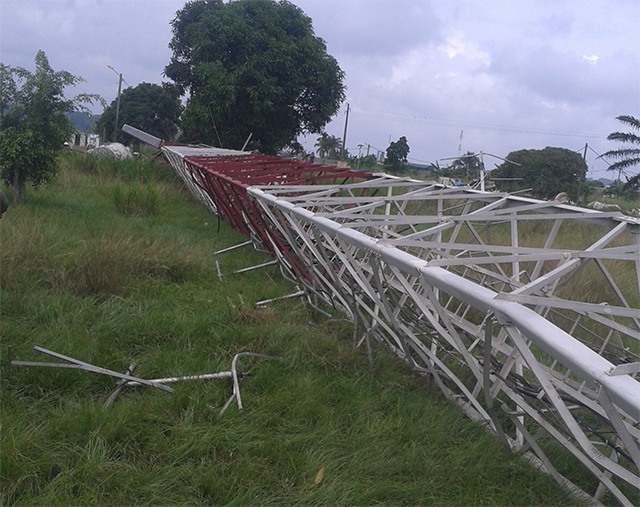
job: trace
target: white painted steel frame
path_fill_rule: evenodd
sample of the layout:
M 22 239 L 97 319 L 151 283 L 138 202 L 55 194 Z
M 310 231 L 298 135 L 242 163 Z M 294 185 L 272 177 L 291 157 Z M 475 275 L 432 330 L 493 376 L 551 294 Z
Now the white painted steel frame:
M 637 306 L 640 283 L 640 221 L 617 213 L 601 213 L 576 207 L 493 193 L 486 193 L 381 175 L 379 179 L 343 186 L 248 187 L 248 191 L 262 207 L 264 216 L 286 240 L 312 276 L 311 282 L 301 281 L 311 300 L 325 302 L 346 312 L 358 327 L 359 344 L 374 336 L 418 371 L 429 375 L 442 392 L 475 420 L 482 421 L 512 449 L 526 454 L 563 484 L 601 501 L 607 492 L 624 506 L 634 503 L 638 496 L 640 459 L 640 382 L 630 374 L 612 374 L 617 367 L 636 373 L 640 340 L 640 311 Z M 573 479 L 574 474 L 554 458 L 557 445 L 563 447 L 597 480 Z M 608 300 L 593 302 L 590 294 L 581 294 L 581 278 L 594 277 Z M 565 238 L 576 234 L 583 246 Z
M 640 384 L 637 379 L 640 368 L 640 220 L 615 213 L 604 213 L 556 203 L 439 185 L 380 174 L 377 179 L 339 186 L 314 185 L 249 187 L 248 192 L 259 204 L 265 219 L 307 269 L 311 280 L 297 280 L 312 305 L 328 304 L 346 313 L 354 323 L 354 343 L 369 346 L 370 336 L 383 343 L 418 372 L 429 375 L 435 385 L 471 418 L 485 424 L 508 446 L 550 473 L 558 482 L 586 498 L 598 501 L 615 499 L 624 506 L 637 502 L 640 484 Z M 215 155 L 210 148 L 164 146 L 163 151 L 192 192 L 211 212 L 216 212 L 214 199 L 194 183 L 182 157 Z M 285 276 L 294 277 L 291 266 L 276 252 Z M 575 461 L 558 458 L 557 448 L 564 448 Z M 587 476 L 572 470 L 578 462 Z M 594 283 L 599 286 L 600 294 L 590 294 Z
M 247 153 L 242 151 L 214 148 L 207 146 L 197 146 L 171 145 L 167 144 L 162 146 L 161 150 L 169 162 L 176 173 L 182 180 L 193 195 L 212 213 L 217 214 L 217 206 L 214 199 L 202 188 L 198 184 L 193 178 L 184 161 L 184 157 L 237 155 Z

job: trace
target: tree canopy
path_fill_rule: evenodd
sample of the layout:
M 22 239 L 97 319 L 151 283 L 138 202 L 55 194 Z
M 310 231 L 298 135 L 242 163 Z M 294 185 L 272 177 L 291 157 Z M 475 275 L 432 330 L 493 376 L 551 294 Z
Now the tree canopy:
M 383 168 L 393 171 L 399 171 L 407 165 L 407 157 L 410 151 L 409 145 L 405 136 L 401 136 L 397 142 L 391 142 L 386 151 L 386 156 Z
M 165 140 L 171 140 L 177 132 L 182 106 L 176 93 L 160 85 L 143 82 L 132 88 L 126 88 L 121 94 L 118 118 L 117 142 L 126 143 L 132 138 L 120 130 L 125 123 Z M 113 131 L 116 112 L 116 99 L 105 110 L 96 124 L 96 132 L 100 134 L 106 132 L 107 138 L 113 140 Z
M 84 80 L 66 71 L 54 71 L 51 67 L 44 51 L 38 51 L 35 58 L 35 74 L 19 67 L 13 67 L 0 63 L 0 157 L 0 170 L 3 180 L 9 185 L 13 185 L 13 201 L 19 202 L 23 200 L 25 192 L 25 184 L 28 180 L 35 187 L 51 181 L 57 172 L 57 155 L 72 132 L 72 127 L 66 113 L 83 108 L 82 104 L 101 99 L 96 95 L 81 94 L 70 100 L 65 98 L 64 92 L 67 87 L 75 85 Z
M 547 147 L 541 150 L 522 150 L 511 152 L 507 156 L 508 161 L 503 163 L 491 171 L 491 177 L 499 190 L 510 192 L 530 188 L 533 196 L 542 199 L 552 199 L 561 192 L 567 192 L 571 200 L 577 200 L 580 185 L 586 174 L 588 167 L 583 158 L 576 152 L 564 148 L 552 147 Z M 505 177 L 510 180 L 500 180 Z
M 454 176 L 459 177 L 465 177 L 469 179 L 479 178 L 480 162 L 479 155 L 469 151 L 468 152 L 454 160 L 450 168 Z
M 205 142 L 227 148 L 240 149 L 251 133 L 249 148 L 271 154 L 293 142 L 300 133 L 320 133 L 344 100 L 344 74 L 335 59 L 327 53 L 324 41 L 314 35 L 311 19 L 296 6 L 284 0 L 242 0 L 225 3 L 221 0 L 192 0 L 177 12 L 172 24 L 173 36 L 169 46 L 173 53 L 170 63 L 165 67 L 165 75 L 172 80 L 179 94 L 189 94 L 182 124 L 186 140 Z
M 601 157 L 613 162 L 608 168 L 609 171 L 617 171 L 626 175 L 630 167 L 640 165 L 640 120 L 632 116 L 624 115 L 616 117 L 616 119 L 628 126 L 634 131 L 630 132 L 614 132 L 608 135 L 607 139 L 625 143 L 625 147 L 607 151 Z M 628 178 L 625 188 L 636 188 L 640 187 L 640 172 Z
M 337 159 L 338 153 L 342 147 L 342 142 L 341 138 L 331 135 L 326 134 L 328 133 L 322 133 L 321 137 L 318 137 L 315 145 L 319 157 L 325 159 L 323 158 Z

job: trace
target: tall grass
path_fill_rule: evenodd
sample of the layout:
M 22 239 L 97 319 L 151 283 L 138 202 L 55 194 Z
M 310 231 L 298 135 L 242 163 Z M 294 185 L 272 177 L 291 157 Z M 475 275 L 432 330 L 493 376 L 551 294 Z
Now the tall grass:
M 125 185 L 119 184 L 113 188 L 113 198 L 116 208 L 122 213 L 128 215 L 154 215 L 158 214 L 159 208 L 159 200 L 158 195 L 155 189 L 151 184 L 142 185 L 130 183 Z
M 158 158 L 129 159 L 123 160 L 107 157 L 95 156 L 90 153 L 76 152 L 67 153 L 62 162 L 63 167 L 70 168 L 89 174 L 102 177 L 114 177 L 122 181 L 150 182 L 165 181 L 169 182 L 176 181 L 171 168 Z
M 228 369 L 233 355 L 246 350 L 282 357 L 278 362 L 244 358 L 239 367 L 252 373 L 242 381 L 243 412 L 230 407 L 221 417 L 218 412 L 230 393 L 229 381 L 192 381 L 174 385 L 174 394 L 148 388 L 127 388 L 108 409 L 102 406 L 115 381 L 108 377 L 75 370 L 48 368 L 1 368 L 0 490 L 3 505 L 259 504 L 408 505 L 540 505 L 573 504 L 551 479 L 502 449 L 499 443 L 383 350 L 374 350 L 373 366 L 351 345 L 350 330 L 343 320 L 326 320 L 295 300 L 281 301 L 262 311 L 254 308 L 255 301 L 289 293 L 293 288 L 274 272 L 257 271 L 234 276 L 232 270 L 265 261 L 262 255 L 248 249 L 219 256 L 224 278 L 219 281 L 212 252 L 245 239 L 224 225 L 216 235 L 213 218 L 169 179 L 153 180 L 131 164 L 99 174 L 78 157 L 65 159 L 58 183 L 29 195 L 26 204 L 11 207 L 0 223 L 0 261 L 2 356 L 6 360 L 9 347 L 18 359 L 50 361 L 32 350 L 35 344 L 120 372 L 135 360 L 136 374 L 146 378 L 203 373 Z M 150 185 L 163 201 L 156 215 L 124 215 L 115 207 L 108 189 L 127 184 Z

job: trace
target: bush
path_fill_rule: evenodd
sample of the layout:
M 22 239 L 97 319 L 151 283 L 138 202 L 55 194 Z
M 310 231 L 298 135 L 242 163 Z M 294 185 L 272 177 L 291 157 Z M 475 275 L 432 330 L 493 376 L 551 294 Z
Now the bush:
M 605 194 L 613 197 L 620 198 L 628 200 L 632 200 L 637 199 L 637 191 L 635 188 L 625 187 L 625 184 L 619 180 L 614 180 L 606 189 Z
M 159 201 L 158 194 L 155 187 L 150 184 L 142 185 L 135 183 L 129 183 L 127 184 L 117 184 L 113 189 L 113 200 L 117 210 L 122 213 L 128 215 L 138 215 L 149 216 L 158 214 L 159 208 Z

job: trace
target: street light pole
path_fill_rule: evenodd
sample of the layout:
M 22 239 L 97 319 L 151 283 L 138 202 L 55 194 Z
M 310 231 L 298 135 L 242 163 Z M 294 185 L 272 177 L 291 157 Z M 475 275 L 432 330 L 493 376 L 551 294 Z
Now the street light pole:
M 119 81 L 117 98 L 116 103 L 116 112 L 114 124 L 113 138 L 113 142 L 117 142 L 117 131 L 119 115 L 120 100 L 121 94 L 121 87 L 123 79 L 122 73 L 118 73 L 112 66 L 108 65 L 108 67 L 116 73 L 119 77 Z
M 119 74 L 119 82 L 117 99 L 116 106 L 116 113 L 115 117 L 114 128 L 113 141 L 116 142 L 117 140 L 117 131 L 119 115 L 120 100 L 121 92 L 122 78 L 122 74 Z

